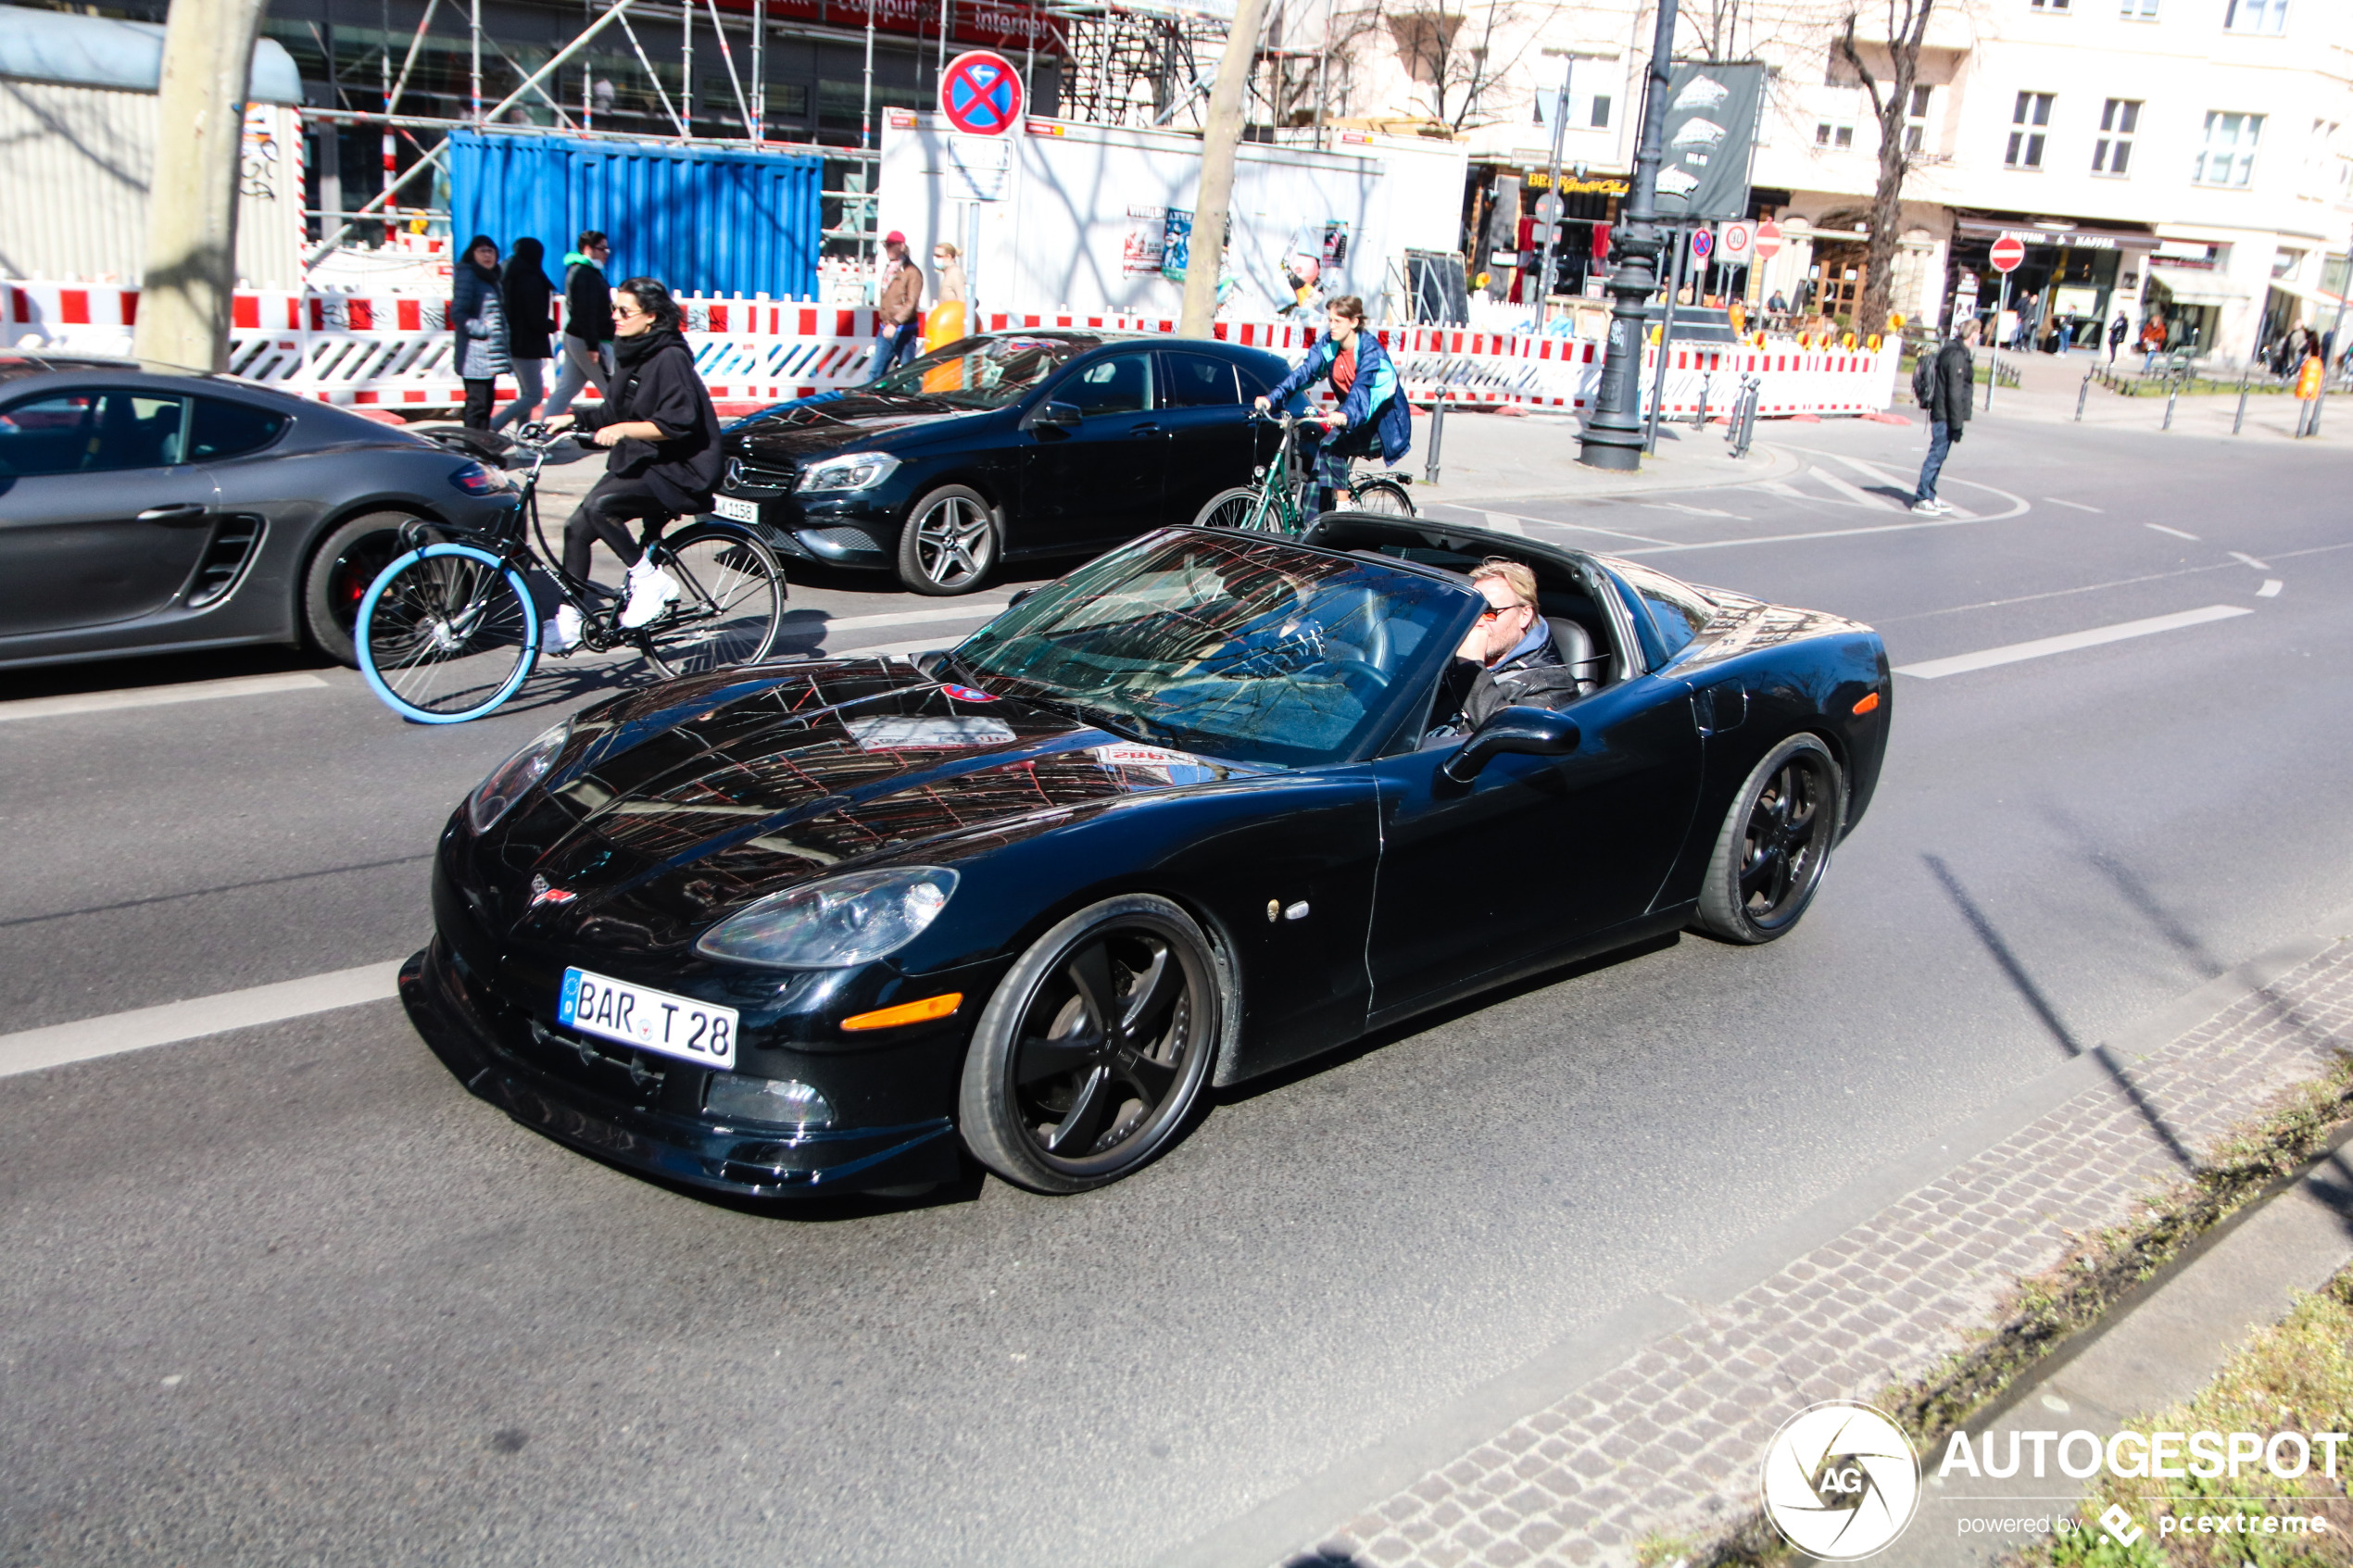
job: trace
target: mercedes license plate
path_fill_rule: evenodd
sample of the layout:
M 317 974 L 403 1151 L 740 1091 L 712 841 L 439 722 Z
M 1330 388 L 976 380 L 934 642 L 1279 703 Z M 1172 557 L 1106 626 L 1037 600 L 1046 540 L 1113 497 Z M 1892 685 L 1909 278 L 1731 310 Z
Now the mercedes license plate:
M 755 502 L 722 495 L 714 497 L 713 509 L 721 518 L 749 524 L 757 524 L 760 521 L 759 504 Z
M 734 1069 L 737 1011 L 570 967 L 565 972 L 558 1007 L 558 1022 L 574 1030 L 717 1069 Z

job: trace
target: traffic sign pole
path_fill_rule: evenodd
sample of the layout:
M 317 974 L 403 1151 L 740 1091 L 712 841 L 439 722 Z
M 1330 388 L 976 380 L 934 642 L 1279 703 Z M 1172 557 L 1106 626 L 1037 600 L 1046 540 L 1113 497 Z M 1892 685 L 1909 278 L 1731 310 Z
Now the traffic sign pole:
M 2011 273 L 2024 259 L 2024 245 L 2015 235 L 2004 234 L 1997 238 L 1990 250 L 1989 259 L 2001 276 L 2001 286 L 1993 332 L 1989 336 L 1989 380 L 1985 408 L 1990 411 L 1998 382 L 1999 346 L 2003 317 L 2007 314 Z

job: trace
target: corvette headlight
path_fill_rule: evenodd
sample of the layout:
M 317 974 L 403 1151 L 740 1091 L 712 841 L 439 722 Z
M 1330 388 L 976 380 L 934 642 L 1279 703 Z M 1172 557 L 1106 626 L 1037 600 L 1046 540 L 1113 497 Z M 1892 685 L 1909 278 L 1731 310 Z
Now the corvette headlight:
M 758 902 L 712 928 L 695 946 L 705 956 L 740 962 L 786 968 L 842 968 L 866 963 L 899 950 L 921 934 L 939 914 L 958 885 L 959 874 L 953 869 L 904 867 L 847 874 L 777 894 Z
M 847 491 L 870 488 L 885 481 L 898 468 L 900 459 L 887 453 L 848 454 L 824 459 L 805 470 L 795 487 L 798 492 Z
M 464 809 L 470 827 L 479 835 L 501 819 L 534 784 L 546 774 L 569 735 L 569 721 L 542 734 L 528 746 L 494 770 L 466 799 Z

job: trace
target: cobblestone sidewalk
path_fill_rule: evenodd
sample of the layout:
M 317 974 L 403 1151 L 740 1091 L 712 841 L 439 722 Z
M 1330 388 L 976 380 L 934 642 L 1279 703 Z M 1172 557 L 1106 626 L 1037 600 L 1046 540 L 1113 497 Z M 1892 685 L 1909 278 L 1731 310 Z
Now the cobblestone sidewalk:
M 2101 1082 L 1703 1316 L 1697 1325 L 1659 1338 L 1567 1397 L 1523 1419 L 1286 1561 L 1290 1568 L 1628 1563 L 1644 1537 L 1704 1539 L 1739 1523 L 1755 1506 L 1757 1466 L 1773 1430 L 1804 1405 L 1833 1397 L 1869 1399 L 1961 1349 L 2015 1281 L 2057 1263 L 2075 1235 L 2127 1220 L 2151 1185 L 2179 1179 L 2229 1131 L 2353 1047 L 2353 941 L 2340 941 L 2174 1039 L 2136 1058 L 2107 1060 Z

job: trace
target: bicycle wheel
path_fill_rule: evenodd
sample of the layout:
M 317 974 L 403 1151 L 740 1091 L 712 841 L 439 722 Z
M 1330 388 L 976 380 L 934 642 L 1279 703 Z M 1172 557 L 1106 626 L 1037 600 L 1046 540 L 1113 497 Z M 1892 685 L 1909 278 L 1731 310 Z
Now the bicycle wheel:
M 1195 527 L 1277 530 L 1274 507 L 1262 507 L 1260 494 L 1256 489 L 1237 487 L 1217 494 L 1207 502 L 1192 521 Z
M 640 646 L 650 662 L 668 676 L 696 674 L 755 661 L 769 654 L 780 631 L 787 592 L 783 571 L 773 553 L 748 532 L 724 525 L 695 524 L 661 543 L 662 565 L 680 582 L 680 596 L 662 617 L 647 627 Z
M 1376 478 L 1365 480 L 1352 485 L 1350 491 L 1352 509 L 1377 514 L 1413 517 L 1417 515 L 1410 495 L 1405 488 L 1392 481 Z
M 355 617 L 354 640 L 361 673 L 375 695 L 406 719 L 425 723 L 455 723 L 489 713 L 514 693 L 528 676 L 537 658 L 541 628 L 522 574 L 491 552 L 472 546 L 443 543 L 415 550 L 395 560 L 371 585 Z

